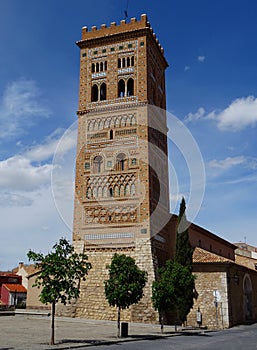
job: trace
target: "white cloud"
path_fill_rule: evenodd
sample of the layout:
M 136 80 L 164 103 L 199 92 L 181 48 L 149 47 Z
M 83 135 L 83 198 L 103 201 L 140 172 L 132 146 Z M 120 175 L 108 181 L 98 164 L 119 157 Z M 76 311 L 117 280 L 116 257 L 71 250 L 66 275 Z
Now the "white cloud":
M 190 113 L 185 117 L 184 121 L 186 122 L 190 122 L 199 121 L 199 120 L 204 118 L 205 114 L 205 109 L 202 107 L 200 107 L 197 111 L 196 113 Z
M 206 58 L 205 56 L 198 56 L 197 60 L 200 62 L 204 62 Z
M 189 66 L 185 66 L 184 69 L 184 71 L 187 71 L 191 69 L 191 67 Z
M 218 127 L 222 130 L 231 130 L 231 129 L 235 131 L 243 129 L 249 126 L 255 126 L 257 122 L 257 99 L 253 96 L 249 96 L 245 98 L 240 98 L 235 100 L 225 109 L 221 113 L 216 113 L 215 118 L 218 123 Z
M 244 156 L 238 156 L 236 157 L 228 157 L 224 159 L 220 160 L 216 160 L 216 159 L 210 161 L 208 164 L 211 168 L 214 168 L 224 170 L 230 169 L 232 167 L 244 164 L 248 161 L 247 160 Z
M 40 99 L 40 92 L 35 81 L 23 79 L 19 79 L 19 80 L 9 83 L 4 92 L 0 101 L 0 120 L 1 126 L 0 135 L 0 139 L 4 139 L 9 138 L 23 134 L 28 127 L 34 124 L 36 118 L 41 117 L 49 117 L 51 113 L 49 109 L 43 105 L 43 103 Z
M 221 111 L 213 111 L 209 113 L 206 113 L 205 109 L 202 107 L 199 108 L 196 113 L 190 113 L 185 117 L 184 122 L 193 122 L 203 120 L 214 120 L 220 130 L 238 131 L 250 126 L 253 127 L 257 124 L 257 98 L 252 96 L 245 97 L 239 98 L 233 101 L 228 107 Z

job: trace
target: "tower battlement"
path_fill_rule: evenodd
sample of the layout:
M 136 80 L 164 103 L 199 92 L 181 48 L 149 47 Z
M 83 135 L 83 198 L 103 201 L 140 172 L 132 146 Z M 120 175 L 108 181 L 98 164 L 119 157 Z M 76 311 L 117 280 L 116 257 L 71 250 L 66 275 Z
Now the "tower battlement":
M 131 18 L 129 22 L 126 22 L 126 20 L 121 20 L 119 25 L 115 22 L 111 22 L 109 28 L 106 24 L 102 24 L 98 29 L 97 26 L 92 26 L 90 31 L 86 25 L 82 29 L 82 40 L 77 42 L 78 46 L 83 42 L 100 38 L 106 37 L 110 37 L 115 35 L 138 31 L 146 29 L 151 33 L 157 44 L 162 53 L 164 53 L 164 50 L 160 44 L 154 32 L 152 27 L 151 27 L 146 14 L 142 14 L 140 20 L 137 20 L 135 17 Z

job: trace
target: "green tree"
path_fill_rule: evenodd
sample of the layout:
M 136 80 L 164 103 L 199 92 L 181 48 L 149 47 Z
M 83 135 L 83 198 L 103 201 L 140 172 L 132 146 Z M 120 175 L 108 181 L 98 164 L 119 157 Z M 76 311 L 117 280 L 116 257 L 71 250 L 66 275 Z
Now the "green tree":
M 92 265 L 87 261 L 87 257 L 84 253 L 76 254 L 73 247 L 66 239 L 62 238 L 53 247 L 53 251 L 44 256 L 42 253 L 37 253 L 30 250 L 27 255 L 30 261 L 34 261 L 36 268 L 39 268 L 39 273 L 34 286 L 38 287 L 42 286 L 42 290 L 40 294 L 40 301 L 45 304 L 51 303 L 52 308 L 51 337 L 50 345 L 54 345 L 54 330 L 55 308 L 57 302 L 61 302 L 65 305 L 74 298 L 78 298 L 80 293 L 79 286 L 79 282 L 81 278 L 85 281 L 85 277 Z
M 117 337 L 120 337 L 120 313 L 121 309 L 127 309 L 130 305 L 138 303 L 143 296 L 143 289 L 147 281 L 147 272 L 140 270 L 136 264 L 134 259 L 124 254 L 114 254 L 110 265 L 105 266 L 109 271 L 109 279 L 104 282 L 105 286 L 105 295 L 108 302 L 110 306 L 116 306 L 118 310 L 117 325 Z
M 177 225 L 176 241 L 176 245 L 175 262 L 187 268 L 188 271 L 186 275 L 186 270 L 183 271 L 183 284 L 180 284 L 180 288 L 177 295 L 176 300 L 176 306 L 179 318 L 181 322 L 185 322 L 188 314 L 193 306 L 194 300 L 196 296 L 194 278 L 192 275 L 193 267 L 193 255 L 194 249 L 191 245 L 189 239 L 189 235 L 188 231 L 189 223 L 186 218 L 186 205 L 185 200 L 186 199 L 182 198 L 179 213 Z
M 180 206 L 179 214 L 177 224 L 176 240 L 176 244 L 175 261 L 184 266 L 187 266 L 190 271 L 192 271 L 193 258 L 193 254 L 194 250 L 190 243 L 189 238 L 188 230 L 189 224 L 186 218 L 186 212 L 185 214 L 186 208 L 185 200 L 183 197 Z
M 164 316 L 166 311 L 175 311 L 178 313 L 179 319 L 183 322 L 186 307 L 184 302 L 185 294 L 193 290 L 194 286 L 194 280 L 195 278 L 188 269 L 188 268 L 182 265 L 175 261 L 167 260 L 165 266 L 160 268 L 157 270 L 158 278 L 157 280 L 153 282 L 152 289 L 152 300 L 154 308 L 159 311 L 161 327 L 161 331 L 163 334 L 164 324 Z

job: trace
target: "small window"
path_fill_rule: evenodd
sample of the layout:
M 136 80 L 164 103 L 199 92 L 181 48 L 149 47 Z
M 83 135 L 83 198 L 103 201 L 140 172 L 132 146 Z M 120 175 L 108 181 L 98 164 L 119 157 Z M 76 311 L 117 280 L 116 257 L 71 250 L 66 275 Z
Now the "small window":
M 125 95 L 125 81 L 122 79 L 121 79 L 118 84 L 118 97 L 124 97 Z
M 118 68 L 121 68 L 121 59 L 119 57 L 118 62 Z
M 141 229 L 141 234 L 146 234 L 147 233 L 147 229 L 146 228 L 142 228 L 144 229 Z
M 114 139 L 113 138 L 113 130 L 110 130 L 110 140 Z
M 107 68 L 107 61 L 105 61 L 104 64 L 104 69 L 106 72 Z
M 128 48 L 132 48 L 133 46 L 133 44 L 128 44 Z
M 131 78 L 130 78 L 127 83 L 127 96 L 133 96 L 134 94 L 134 80 Z
M 140 45 L 141 47 L 144 46 L 144 42 L 140 42 Z
M 90 163 L 86 162 L 88 163 L 85 163 L 85 168 L 86 170 L 90 169 Z
M 104 68 L 104 63 L 102 61 L 100 64 L 100 71 L 102 72 Z
M 115 48 L 113 46 L 110 50 L 111 52 L 115 51 Z
M 126 61 L 125 56 L 122 60 L 122 66 L 123 68 L 126 67 Z
M 103 48 L 102 53 L 106 53 L 106 49 L 104 49 Z
M 92 63 L 92 73 L 95 73 L 95 65 L 96 64 Z
M 104 83 L 102 83 L 100 89 L 100 100 L 106 100 L 106 84 Z
M 95 83 L 92 87 L 91 96 L 91 102 L 95 102 L 98 101 L 98 87 Z
M 136 165 L 137 163 L 137 159 L 135 158 L 134 157 L 131 161 L 132 166 L 133 165 Z
M 134 56 L 132 56 L 131 59 L 131 66 L 134 66 Z
M 107 167 L 110 167 L 108 168 L 112 167 L 112 161 L 107 161 Z
M 97 61 L 96 66 L 96 72 L 99 72 L 99 63 Z
M 99 51 L 94 51 L 93 53 L 95 56 L 98 52 Z
M 119 45 L 119 50 L 121 50 L 125 47 L 122 45 L 120 47 Z
M 84 53 L 83 52 L 82 57 L 86 57 L 87 55 L 88 54 Z

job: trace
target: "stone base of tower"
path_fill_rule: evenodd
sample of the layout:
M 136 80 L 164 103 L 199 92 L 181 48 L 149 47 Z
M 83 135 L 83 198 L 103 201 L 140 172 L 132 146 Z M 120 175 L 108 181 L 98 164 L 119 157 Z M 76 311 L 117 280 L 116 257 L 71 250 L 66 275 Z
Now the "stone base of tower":
M 110 307 L 105 297 L 104 288 L 104 281 L 108 279 L 108 271 L 105 266 L 110 264 L 112 258 L 115 253 L 121 254 L 125 254 L 134 258 L 138 267 L 148 273 L 148 281 L 144 289 L 144 296 L 138 304 L 132 306 L 128 309 L 121 311 L 121 320 L 129 322 L 159 323 L 159 314 L 153 309 L 151 300 L 152 290 L 152 283 L 155 278 L 155 273 L 157 260 L 153 255 L 151 242 L 148 240 L 137 240 L 134 246 L 129 247 L 109 248 L 97 247 L 88 249 L 86 247 L 85 252 L 88 256 L 88 261 L 92 264 L 92 268 L 86 277 L 86 281 L 81 282 L 80 289 L 81 290 L 79 299 L 70 308 L 70 316 L 74 317 L 103 320 L 117 320 L 117 309 L 114 307 Z M 68 308 L 65 313 L 65 316 L 69 313 Z M 60 309 L 59 314 L 64 314 Z

